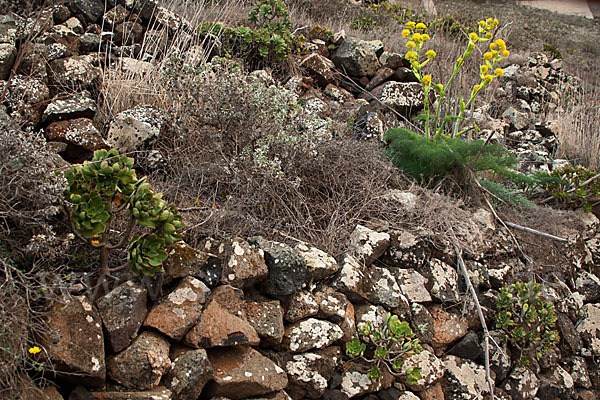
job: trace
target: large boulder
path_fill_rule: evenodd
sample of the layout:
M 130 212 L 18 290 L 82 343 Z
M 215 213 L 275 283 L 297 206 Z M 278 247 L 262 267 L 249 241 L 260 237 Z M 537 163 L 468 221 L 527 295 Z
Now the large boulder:
M 265 259 L 268 269 L 268 275 L 266 283 L 266 292 L 271 295 L 276 296 L 287 296 L 299 291 L 306 280 L 307 272 L 307 266 L 303 257 L 296 250 L 285 244 L 273 241 L 268 241 L 257 237 L 256 242 L 264 252 Z
M 66 91 L 73 91 L 86 90 L 95 91 L 99 83 L 101 75 L 101 71 L 98 66 L 98 60 L 96 56 L 90 55 L 84 55 L 80 56 L 74 56 L 55 60 L 49 63 L 50 74 L 49 75 L 49 81 L 51 88 L 55 91 L 52 93 L 58 93 Z
M 145 143 L 157 138 L 163 131 L 166 127 L 168 117 L 166 112 L 156 107 L 145 105 L 139 105 L 135 107 L 117 114 L 110 124 L 108 135 L 106 140 L 108 144 L 121 152 L 127 152 L 132 151 L 140 147 Z
M 328 321 L 311 318 L 298 322 L 287 327 L 283 342 L 286 348 L 295 353 L 300 353 L 315 349 L 322 349 L 330 345 L 343 337 L 343 331 L 339 326 Z
M 335 65 L 342 71 L 351 76 L 357 77 L 366 76 L 370 77 L 376 73 L 380 66 L 378 55 L 383 52 L 383 46 L 381 41 L 365 41 L 355 38 L 350 37 L 345 39 L 332 58 Z

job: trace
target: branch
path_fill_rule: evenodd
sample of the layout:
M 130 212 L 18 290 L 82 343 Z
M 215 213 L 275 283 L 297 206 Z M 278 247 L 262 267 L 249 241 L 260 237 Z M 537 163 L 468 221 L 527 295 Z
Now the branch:
M 115 249 L 123 247 L 128 239 L 135 224 L 135 218 L 131 214 L 126 230 L 118 243 L 113 245 L 106 245 L 107 249 Z
M 563 238 L 556 236 L 530 228 L 522 226 L 509 222 L 504 222 L 507 226 L 527 232 L 562 242 L 568 242 L 568 239 Z
M 483 152 L 484 149 L 489 142 L 492 138 L 495 132 L 493 130 L 488 137 L 486 139 L 481 148 L 475 157 L 470 167 L 470 169 L 474 171 L 475 166 L 478 160 L 481 156 Z

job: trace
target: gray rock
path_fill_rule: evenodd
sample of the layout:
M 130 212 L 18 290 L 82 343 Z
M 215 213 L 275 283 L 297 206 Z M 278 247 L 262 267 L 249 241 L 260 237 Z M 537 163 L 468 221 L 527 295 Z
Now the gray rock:
M 512 107 L 510 107 L 502 113 L 502 117 L 508 119 L 514 129 L 518 130 L 522 130 L 528 127 L 530 122 L 529 119 L 529 115 L 525 112 L 520 112 L 516 110 Z
M 118 24 L 114 29 L 113 41 L 118 45 L 130 45 L 141 42 L 144 33 L 143 32 L 144 28 L 140 23 L 133 21 L 125 21 L 125 22 Z
M 503 389 L 512 396 L 512 399 L 519 400 L 533 399 L 535 398 L 539 388 L 540 381 L 533 372 L 526 368 L 520 367 L 516 367 L 511 373 L 508 379 L 504 382 Z
M 418 271 L 422 270 L 426 264 L 428 264 L 432 253 L 429 242 L 425 234 L 411 232 L 404 230 L 392 232 L 390 247 L 383 257 L 383 261 L 392 267 L 405 269 L 412 268 Z M 416 199 L 405 195 L 403 197 L 403 207 L 409 213 L 416 205 Z M 389 194 L 396 198 L 398 194 Z
M 64 4 L 70 9 L 73 15 L 79 15 L 85 18 L 88 23 L 95 23 L 99 21 L 103 14 L 105 9 L 105 5 L 104 1 L 100 0 L 67 0 Z
M 573 358 L 570 364 L 571 376 L 575 384 L 584 388 L 588 389 L 592 387 L 592 384 L 589 373 L 587 368 L 586 361 L 583 357 L 573 357 Z
M 110 378 L 127 388 L 139 390 L 146 390 L 155 388 L 159 383 L 164 374 L 170 370 L 172 365 L 169 356 L 170 345 L 167 340 L 157 333 L 146 331 L 140 334 L 133 342 L 130 346 L 117 355 L 108 359 L 107 366 L 107 373 Z
M 248 287 L 266 279 L 268 273 L 267 258 L 263 249 L 239 237 L 237 237 L 212 244 L 211 253 L 215 254 L 222 260 L 221 283 L 231 285 L 235 287 Z
M 308 352 L 306 353 L 293 355 L 290 361 L 285 364 L 285 368 L 291 384 L 299 387 L 307 398 L 317 399 L 322 398 L 322 394 L 327 390 L 328 384 L 341 357 L 329 357 L 315 353 Z
M 69 119 L 82 118 L 93 118 L 96 112 L 96 102 L 91 96 L 90 92 L 86 91 L 79 92 L 69 95 L 62 95 L 52 100 L 42 115 L 42 122 L 49 123 L 55 121 L 61 121 Z
M 79 40 L 80 42 L 80 50 L 85 53 L 90 53 L 99 51 L 101 47 L 101 37 L 99 34 L 88 32 L 80 36 Z
M 466 361 L 454 356 L 450 355 L 443 358 L 443 362 L 446 369 L 446 372 L 443 383 L 445 398 L 451 400 L 467 400 L 484 399 L 484 395 L 490 391 L 486 380 L 484 367 L 476 364 L 470 361 Z
M 406 269 L 394 268 L 390 270 L 395 277 L 401 291 L 407 299 L 411 302 L 423 303 L 433 301 L 427 289 L 426 290 L 427 279 L 414 269 Z
M 196 400 L 200 395 L 206 383 L 212 378 L 213 370 L 207 355 L 206 350 L 201 349 L 195 350 L 184 350 L 173 360 L 171 369 L 167 374 L 165 378 L 165 383 L 177 398 L 183 400 Z
M 586 271 L 581 271 L 578 275 L 575 284 L 575 289 L 584 296 L 584 301 L 590 303 L 597 302 L 600 298 L 600 280 L 597 276 Z
M 357 259 L 364 261 L 367 266 L 369 265 L 383 254 L 389 246 L 390 242 L 390 235 L 387 233 L 383 233 L 377 232 L 361 225 L 358 224 L 350 236 L 349 251 L 353 253 Z
M 114 391 L 92 392 L 92 398 L 77 398 L 73 399 L 69 398 L 69 400 L 150 400 L 176 400 L 172 392 L 163 386 L 157 386 L 156 388 L 146 391 L 137 391 L 133 392 L 125 391 Z
M 300 353 L 315 349 L 322 349 L 329 346 L 334 342 L 340 339 L 343 335 L 342 329 L 338 326 L 328 321 L 311 318 L 295 323 L 287 327 L 283 342 L 287 349 L 294 353 Z
M 387 312 L 383 307 L 370 304 L 360 304 L 355 309 L 355 316 L 356 326 L 359 327 L 363 324 L 367 323 L 371 323 L 375 327 L 384 327 L 385 316 Z
M 334 63 L 326 57 L 316 53 L 311 53 L 304 57 L 300 62 L 300 66 L 306 69 L 311 76 L 315 79 L 316 83 L 322 87 L 334 82 L 337 75 Z
M 111 123 L 106 141 L 110 146 L 115 148 L 121 152 L 128 152 L 136 149 L 140 147 L 145 143 L 157 138 L 166 127 L 168 116 L 166 112 L 153 106 L 144 105 L 140 105 L 128 110 L 124 111 L 116 115 Z
M 504 333 L 501 331 L 490 331 L 490 343 L 493 343 L 492 340 L 499 345 L 497 346 L 490 344 L 490 369 L 496 374 L 496 381 L 501 382 L 510 374 L 512 364 L 510 351 L 507 343 L 503 343 L 503 337 Z M 483 349 L 485 345 L 483 339 L 480 344 L 481 349 Z
M 363 263 L 360 262 L 352 256 L 347 254 L 344 257 L 341 263 L 342 267 L 338 276 L 333 283 L 333 288 L 345 294 L 352 301 L 371 301 L 373 298 L 373 291 L 372 293 L 373 283 L 371 277 Z
M 127 281 L 114 289 L 102 297 L 97 301 L 97 305 L 100 312 L 106 333 L 106 341 L 111 351 L 117 353 L 129 346 L 133 338 L 136 334 L 147 314 L 147 289 L 132 281 Z
M 74 56 L 55 60 L 49 63 L 49 68 L 50 72 L 49 77 L 51 87 L 57 92 L 69 91 L 73 92 L 83 90 L 95 91 L 100 81 L 101 73 L 100 68 L 96 66 L 98 61 L 96 55 L 83 55 L 81 56 Z
M 340 266 L 334 258 L 323 251 L 314 247 L 309 247 L 303 244 L 299 244 L 294 248 L 303 258 L 307 268 L 307 279 L 311 281 L 319 281 L 327 278 L 333 275 L 340 270 Z
M 331 287 L 324 286 L 315 293 L 315 298 L 318 304 L 319 308 L 318 316 L 324 318 L 325 318 L 337 323 L 342 321 L 346 316 L 348 304 L 348 299 L 343 293 L 337 292 Z
M 540 378 L 540 386 L 538 391 L 535 396 L 541 400 L 553 400 L 559 398 L 568 398 L 574 387 L 574 381 L 570 374 L 560 366 L 557 365 L 545 373 Z
M 581 354 L 584 356 L 591 357 L 593 353 L 596 355 L 600 354 L 600 304 L 585 304 L 583 307 L 583 315 L 576 325 L 576 329 L 583 340 L 584 346 L 581 350 Z
M 283 309 L 277 300 L 271 301 L 247 302 L 245 308 L 248 321 L 251 326 L 255 329 L 261 340 L 261 345 L 272 346 L 276 346 L 281 343 L 285 331 L 283 319 Z
M 266 292 L 271 295 L 276 296 L 286 296 L 297 292 L 302 287 L 306 280 L 307 272 L 307 266 L 303 258 L 299 253 L 289 246 L 285 244 L 273 241 L 268 241 L 257 237 L 256 241 L 264 253 L 265 260 L 268 268 L 268 275 L 266 283 Z
M 284 317 L 285 317 L 286 321 L 295 322 L 305 318 L 317 315 L 319 311 L 319 305 L 314 295 L 307 291 L 301 291 L 291 295 L 286 302 L 285 309 L 286 309 Z
M 17 50 L 15 44 L 5 43 L 0 43 L 0 79 L 5 80 L 9 77 L 14 62 L 16 58 Z
M 418 367 L 422 376 L 415 384 L 411 384 L 404 382 L 409 389 L 413 391 L 420 391 L 432 385 L 440 379 L 441 379 L 445 371 L 444 363 L 432 353 L 427 350 L 424 350 L 417 354 L 412 355 L 403 361 L 401 373 L 404 376 L 409 368 L 414 367 Z
M 47 46 L 47 62 L 51 62 L 58 59 L 72 56 L 72 52 L 70 51 L 68 47 L 63 44 L 59 43 L 52 43 Z
M 402 114 L 411 114 L 421 110 L 424 106 L 424 94 L 420 83 L 412 82 L 399 82 L 392 81 L 383 84 L 373 89 L 372 94 L 374 96 L 384 105 L 389 107 Z
M 9 83 L 8 92 L 5 99 L 13 110 L 13 119 L 19 112 L 25 120 L 33 125 L 37 125 L 41 120 L 43 112 L 43 108 L 50 96 L 50 91 L 48 87 L 41 78 L 29 77 L 19 74 L 14 76 Z
M 561 342 L 560 343 L 560 347 L 563 353 L 567 355 L 578 355 L 582 347 L 582 343 L 581 338 L 570 318 L 566 314 L 562 313 L 558 313 L 557 318 L 557 324 L 556 326 L 558 329 Z
M 450 301 L 456 301 L 460 298 L 458 291 L 458 275 L 455 269 L 441 260 L 435 259 L 431 259 L 429 267 L 425 272 L 428 279 L 427 285 L 432 297 L 443 302 Z
M 355 38 L 346 38 L 331 59 L 336 66 L 347 74 L 355 77 L 366 76 L 372 76 L 376 73 L 380 66 L 378 58 L 378 52 L 383 52 L 383 46 L 381 41 L 365 41 Z
M 409 310 L 409 303 L 407 299 L 403 294 L 392 273 L 387 268 L 371 267 L 371 278 L 374 285 L 373 290 L 373 303 L 382 305 L 388 309 L 396 309 L 395 313 L 403 312 L 405 318 Z
M 378 391 L 382 388 L 381 381 L 373 381 L 368 377 L 366 373 L 351 365 L 342 375 L 341 391 L 347 398 L 351 398 Z
M 473 361 L 477 361 L 483 354 L 483 349 L 480 343 L 479 338 L 475 332 L 470 332 L 456 343 L 447 353 L 461 358 L 465 358 Z

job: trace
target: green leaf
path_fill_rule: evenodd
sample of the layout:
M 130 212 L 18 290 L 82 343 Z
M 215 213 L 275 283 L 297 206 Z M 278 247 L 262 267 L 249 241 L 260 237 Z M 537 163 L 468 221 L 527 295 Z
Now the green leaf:
M 406 374 L 406 379 L 408 384 L 412 385 L 416 385 L 420 382 L 418 381 L 423 379 L 423 378 L 421 374 L 421 368 L 417 367 L 411 367 L 407 369 Z
M 376 382 L 380 380 L 382 375 L 381 376 L 381 372 L 378 366 L 373 366 L 367 373 L 367 377 L 372 381 L 376 381 Z

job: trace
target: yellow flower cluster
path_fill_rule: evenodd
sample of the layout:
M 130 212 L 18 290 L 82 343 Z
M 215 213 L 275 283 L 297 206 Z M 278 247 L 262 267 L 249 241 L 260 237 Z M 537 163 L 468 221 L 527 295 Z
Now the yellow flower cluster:
M 502 59 L 509 56 L 510 52 L 507 50 L 505 42 L 501 39 L 499 39 L 494 42 L 490 43 L 489 48 L 490 51 L 484 52 L 483 57 L 485 62 L 486 63 L 480 66 L 480 76 L 482 81 L 473 87 L 473 92 L 477 92 L 485 86 L 493 81 L 494 78 L 501 77 L 504 73 L 501 68 L 495 68 L 493 71 L 493 75 L 491 72 L 495 64 Z M 493 21 L 493 25 L 497 25 L 494 19 Z M 481 22 L 486 22 L 481 20 L 480 25 L 481 27 Z
M 427 59 L 422 63 L 419 62 L 420 58 L 419 55 L 424 43 L 431 39 L 427 33 L 423 33 L 427 30 L 427 26 L 423 22 L 416 23 L 412 21 L 406 22 L 406 28 L 402 32 L 403 38 L 409 39 L 405 46 L 409 49 L 405 55 L 405 58 L 411 62 L 412 68 L 418 71 L 429 61 L 434 59 L 436 55 L 435 51 L 429 49 L 426 53 Z
M 41 352 L 41 350 L 38 346 L 34 346 L 30 348 L 29 348 L 28 352 L 33 355 L 37 354 Z

